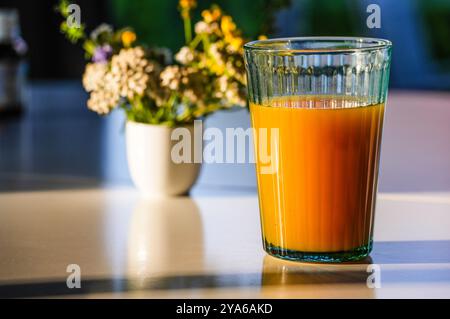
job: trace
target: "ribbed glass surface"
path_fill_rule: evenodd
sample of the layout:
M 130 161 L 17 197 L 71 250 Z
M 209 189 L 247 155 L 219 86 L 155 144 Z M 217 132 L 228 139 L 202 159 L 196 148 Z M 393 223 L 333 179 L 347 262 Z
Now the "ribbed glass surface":
M 255 129 L 255 149 L 262 231 L 264 246 L 268 253 L 283 258 L 311 261 L 339 261 L 360 259 L 371 251 L 381 138 L 389 74 L 391 44 L 386 40 L 346 38 L 297 38 L 253 42 L 244 46 L 252 124 Z M 273 170 L 267 170 L 267 163 L 261 155 L 264 146 L 262 142 L 267 135 L 271 138 L 266 148 L 270 150 Z
M 245 48 L 245 58 L 248 74 L 248 86 L 249 100 L 253 103 L 267 105 L 272 97 L 296 95 L 334 95 L 359 97 L 350 104 L 346 103 L 347 107 L 355 106 L 355 103 L 367 105 L 383 103 L 386 97 L 389 74 L 391 47 L 389 41 L 370 39 L 364 40 L 357 38 L 294 38 L 292 39 L 259 41 L 247 44 Z M 330 105 L 330 107 L 336 107 L 341 105 Z

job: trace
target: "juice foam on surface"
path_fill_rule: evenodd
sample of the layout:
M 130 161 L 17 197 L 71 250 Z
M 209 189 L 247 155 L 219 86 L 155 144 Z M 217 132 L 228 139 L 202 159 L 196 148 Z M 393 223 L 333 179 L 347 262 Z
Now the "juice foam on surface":
M 294 97 L 273 99 L 267 107 L 255 104 L 250 105 L 252 123 L 258 140 L 258 129 L 279 128 L 279 138 L 270 152 L 277 152 L 279 169 L 273 174 L 262 174 L 262 164 L 258 158 L 259 146 L 255 144 L 255 148 L 262 230 L 265 242 L 284 249 L 307 252 L 333 252 L 346 251 L 368 244 L 371 239 L 376 192 L 379 153 L 384 112 L 384 104 L 361 106 L 362 100 L 327 97 Z

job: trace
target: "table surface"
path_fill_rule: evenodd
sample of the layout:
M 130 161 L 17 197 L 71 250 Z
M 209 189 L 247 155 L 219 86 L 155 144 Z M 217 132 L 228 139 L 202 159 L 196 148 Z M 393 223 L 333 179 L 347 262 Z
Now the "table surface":
M 339 264 L 311 264 L 283 261 L 266 255 L 262 248 L 254 174 L 252 165 L 204 165 L 200 179 L 189 197 L 142 200 L 129 181 L 123 149 L 122 118 L 116 114 L 105 120 L 87 112 L 80 112 L 85 97 L 78 87 L 65 86 L 49 88 L 45 85 L 32 88 L 29 112 L 21 119 L 0 121 L 0 287 L 0 297 L 67 297 L 248 298 L 362 298 L 425 297 L 450 298 L 450 154 L 449 135 L 450 101 L 448 93 L 393 92 L 390 97 L 382 156 L 381 193 L 378 200 L 375 224 L 375 243 L 371 257 L 359 263 Z M 228 115 L 219 114 L 210 120 L 209 125 L 239 127 L 248 125 L 248 116 L 241 111 Z M 81 273 L 81 288 L 68 289 L 66 282 L 68 265 L 79 265 Z M 379 269 L 380 288 L 370 288 L 367 284 L 371 269 Z
M 311 264 L 283 261 L 266 255 L 262 249 L 259 225 L 257 196 L 229 194 L 146 200 L 140 199 L 133 188 L 54 190 L 0 194 L 0 252 L 0 297 L 80 296 L 84 297 L 227 298 L 333 298 L 450 297 L 450 194 L 380 194 L 378 203 L 375 228 L 375 245 L 371 257 L 358 264 Z M 68 289 L 66 283 L 68 265 L 77 264 L 81 272 L 81 289 Z M 379 266 L 381 288 L 370 288 L 367 284 L 369 265 Z

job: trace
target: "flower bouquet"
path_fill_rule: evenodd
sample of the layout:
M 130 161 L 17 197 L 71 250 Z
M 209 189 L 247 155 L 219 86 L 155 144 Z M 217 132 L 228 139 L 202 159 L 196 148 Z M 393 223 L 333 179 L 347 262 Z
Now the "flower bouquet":
M 218 110 L 239 106 L 246 107 L 245 82 L 245 70 L 242 57 L 244 41 L 239 30 L 230 16 L 224 14 L 218 6 L 213 5 L 211 9 L 202 11 L 202 20 L 195 24 L 193 30 L 191 26 L 191 10 L 197 5 L 195 0 L 180 0 L 179 7 L 184 24 L 186 44 L 173 57 L 168 49 L 150 48 L 138 41 L 136 35 L 131 28 L 116 30 L 104 23 L 92 31 L 88 37 L 85 33 L 85 26 L 69 26 L 65 20 L 61 26 L 61 31 L 74 43 L 81 42 L 88 62 L 83 77 L 83 86 L 91 94 L 87 104 L 89 109 L 103 115 L 117 108 L 122 108 L 130 121 L 152 124 L 162 124 L 172 127 L 192 123 L 195 119 L 202 118 Z M 65 19 L 68 15 L 68 1 L 61 1 L 59 11 Z
M 70 14 L 68 0 L 62 0 L 57 9 L 64 19 L 61 25 L 61 30 L 72 43 L 81 43 L 88 61 L 83 76 L 83 86 L 90 94 L 87 104 L 89 109 L 102 115 L 107 114 L 117 108 L 124 110 L 127 120 L 126 132 L 128 161 L 131 175 L 134 182 L 146 195 L 172 195 L 185 193 L 196 180 L 200 164 L 191 162 L 175 164 L 170 157 L 172 134 L 173 128 L 186 127 L 191 133 L 194 120 L 201 119 L 219 110 L 246 106 L 245 69 L 242 56 L 244 40 L 241 32 L 230 15 L 226 15 L 216 4 L 201 13 L 201 20 L 192 26 L 191 12 L 196 6 L 196 0 L 179 0 L 179 8 L 184 24 L 185 44 L 173 57 L 169 50 L 164 48 L 152 48 L 138 41 L 137 36 L 131 28 L 116 30 L 105 24 L 100 25 L 87 36 L 85 25 L 74 25 L 68 22 Z

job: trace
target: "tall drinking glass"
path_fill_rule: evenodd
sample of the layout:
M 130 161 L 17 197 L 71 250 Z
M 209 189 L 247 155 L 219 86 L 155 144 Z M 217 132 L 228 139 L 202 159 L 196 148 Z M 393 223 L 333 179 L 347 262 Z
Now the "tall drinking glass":
M 311 37 L 278 39 L 251 42 L 245 45 L 245 58 L 252 125 L 254 129 L 254 138 L 263 245 L 267 253 L 280 258 L 303 261 L 338 262 L 356 260 L 366 257 L 371 252 L 382 131 L 391 57 L 391 41 L 368 38 Z

